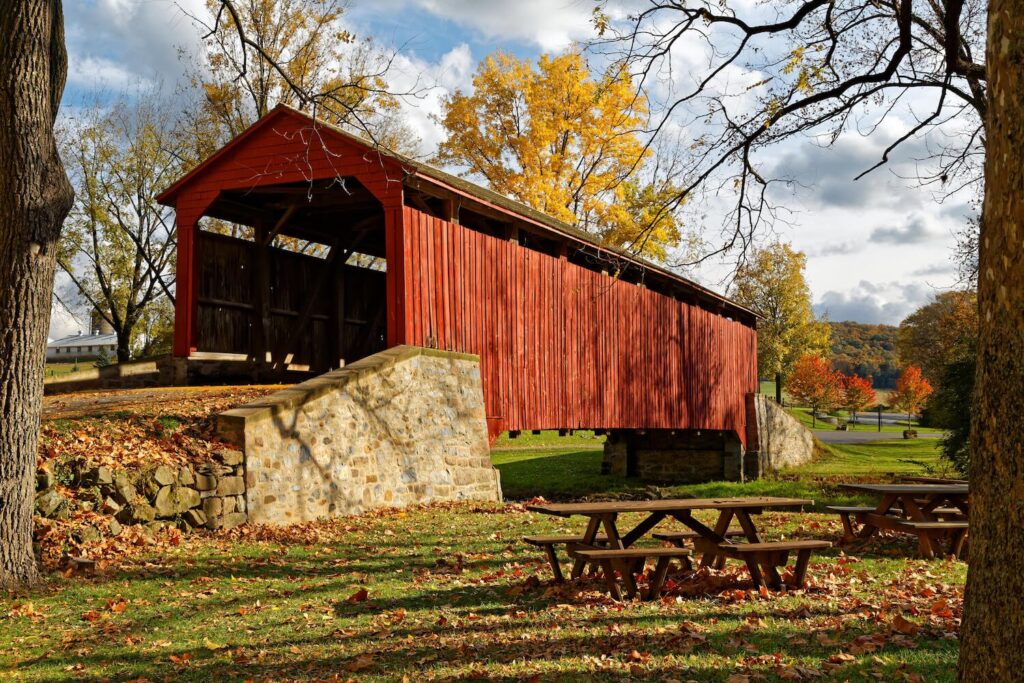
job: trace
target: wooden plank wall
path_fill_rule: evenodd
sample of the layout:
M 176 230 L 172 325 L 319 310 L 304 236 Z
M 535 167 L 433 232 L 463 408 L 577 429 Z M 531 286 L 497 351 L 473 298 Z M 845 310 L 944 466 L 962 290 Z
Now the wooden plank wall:
M 745 397 L 756 390 L 756 331 L 744 324 L 552 256 L 439 219 L 407 206 L 403 213 L 405 342 L 480 355 L 486 406 L 493 430 L 612 428 L 694 428 L 734 430 L 742 441 L 747 439 Z
M 254 266 L 256 245 L 249 241 L 197 230 L 196 252 L 197 276 L 196 346 L 198 351 L 243 354 L 255 357 L 253 327 L 259 323 L 255 306 L 257 285 Z M 322 270 L 328 264 L 322 259 L 271 247 L 269 282 L 270 321 L 269 332 L 269 349 L 277 349 L 287 341 Z M 383 349 L 383 340 L 371 338 L 366 328 L 375 321 L 383 328 L 383 320 L 377 313 L 385 307 L 385 273 L 344 265 L 345 320 L 343 329 L 342 350 L 347 361 L 352 361 Z M 306 328 L 292 351 L 294 364 L 309 365 L 311 370 L 324 371 L 331 367 L 331 328 L 335 323 L 331 288 L 325 287 L 315 305 Z
M 364 144 L 347 139 L 313 123 L 304 115 L 278 107 L 226 146 L 161 200 L 174 204 L 178 234 L 177 285 L 174 355 L 186 358 L 193 349 L 201 350 L 198 338 L 197 281 L 198 221 L 222 191 L 230 189 L 247 189 L 259 186 L 311 181 L 317 179 L 355 177 L 380 201 L 385 210 L 385 226 L 390 231 L 394 231 L 395 216 L 399 215 L 402 198 L 401 166 L 375 153 Z M 396 310 L 395 292 L 391 291 L 389 310 Z

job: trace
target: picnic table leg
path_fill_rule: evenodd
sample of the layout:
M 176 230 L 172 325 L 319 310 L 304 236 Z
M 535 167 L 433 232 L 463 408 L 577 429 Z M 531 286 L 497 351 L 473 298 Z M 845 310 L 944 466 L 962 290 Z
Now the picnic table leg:
M 919 554 L 922 558 L 931 559 L 935 557 L 934 540 L 928 530 L 918 530 L 919 550 Z
M 649 600 L 656 600 L 660 594 L 662 589 L 670 562 L 670 558 L 666 557 L 659 557 L 653 574 L 650 580 L 649 589 Z
M 714 528 L 714 533 L 720 538 L 724 539 L 735 512 L 731 509 L 724 509 L 720 511 L 719 518 Z M 725 556 L 720 554 L 706 553 L 701 561 L 701 567 L 710 567 L 713 563 L 716 569 L 723 569 L 725 562 Z
M 851 514 L 846 512 L 841 512 L 840 515 L 844 531 L 843 534 L 843 542 L 850 542 L 857 536 L 853 528 L 851 518 Z
M 615 571 L 610 560 L 601 560 L 600 565 L 612 598 L 621 602 L 622 595 L 615 577 Z
M 935 554 L 935 542 L 938 538 L 933 538 L 931 530 L 922 529 L 918 531 L 919 545 L 919 554 L 923 557 L 929 559 L 934 558 Z M 912 497 L 906 496 L 903 502 L 903 508 L 910 520 L 917 521 L 933 521 L 934 518 L 923 510 Z
M 899 497 L 891 494 L 885 494 L 873 513 L 881 515 L 886 515 L 894 506 L 900 500 Z M 856 535 L 861 541 L 865 541 L 871 538 L 874 534 L 878 532 L 878 527 L 872 524 L 865 519 L 861 529 Z
M 545 552 L 548 560 L 553 572 L 556 583 L 564 583 L 564 577 L 561 570 L 559 560 L 552 544 L 544 545 Z
M 600 516 L 600 521 L 604 528 L 607 538 L 607 542 L 609 549 L 624 549 L 625 546 L 616 526 L 614 513 Z
M 588 525 L 583 537 L 583 544 L 593 545 L 600 525 L 600 519 L 596 517 L 591 517 L 588 522 Z M 586 564 L 585 560 L 575 559 L 570 575 L 570 578 L 574 580 L 580 577 Z
M 744 559 L 753 582 L 755 590 L 760 590 L 760 589 L 764 583 L 763 577 L 756 558 L 748 556 L 744 558 Z
M 652 529 L 666 517 L 666 513 L 654 512 L 644 519 L 634 528 L 625 534 L 621 535 L 620 539 L 624 547 L 630 547 L 640 538 Z M 639 573 L 643 568 L 645 560 L 641 558 L 632 563 L 634 573 Z
M 632 599 L 638 594 L 639 590 L 634 576 L 632 572 L 633 566 L 633 562 L 623 562 L 622 580 L 626 588 L 627 596 Z
M 780 574 L 769 557 L 764 563 L 764 571 L 767 576 L 767 586 L 773 590 L 780 590 L 782 587 L 782 580 Z
M 761 539 L 757 531 L 753 521 L 748 511 L 744 510 L 738 510 L 734 513 L 738 520 L 748 542 L 753 543 L 760 543 Z M 776 573 L 774 567 L 769 563 L 763 563 L 762 568 L 764 573 L 770 578 Z
M 967 529 L 960 530 L 957 530 L 953 535 L 950 542 L 950 552 L 954 557 L 958 559 L 961 557 L 963 549 L 963 545 L 967 537 Z
M 613 561 L 612 566 L 618 569 L 622 577 L 623 582 L 626 588 L 628 597 L 632 598 L 637 594 L 637 588 L 634 576 L 636 561 L 626 560 Z M 626 546 L 617 528 L 615 514 L 603 515 L 601 519 L 607 538 L 608 549 L 624 549 Z
M 748 542 L 753 543 L 761 543 L 760 538 L 750 514 L 745 510 L 737 510 L 735 514 L 745 535 Z
M 800 588 L 804 588 L 806 581 L 806 575 L 811 555 L 811 550 L 799 550 L 793 576 L 795 587 Z

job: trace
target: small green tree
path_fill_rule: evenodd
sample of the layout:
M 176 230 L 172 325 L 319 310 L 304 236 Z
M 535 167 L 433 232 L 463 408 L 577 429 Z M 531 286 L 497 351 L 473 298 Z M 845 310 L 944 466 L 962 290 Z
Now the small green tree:
M 941 439 L 941 446 L 943 457 L 950 461 L 958 472 L 967 476 L 971 457 L 970 422 L 977 362 L 975 358 L 970 358 L 947 365 L 935 393 L 928 400 L 929 417 L 946 429 Z
M 109 323 L 117 336 L 117 358 L 121 363 L 130 359 L 137 328 L 149 308 L 162 299 L 172 301 L 176 241 L 172 211 L 155 203 L 154 195 L 178 177 L 183 170 L 176 150 L 181 146 L 175 126 L 157 92 L 145 90 L 133 98 L 124 97 L 110 105 L 86 108 L 74 119 L 67 121 L 60 133 L 62 155 L 77 191 L 74 207 L 65 224 L 58 251 L 58 263 L 76 287 L 81 297 Z
M 819 319 L 813 314 L 810 290 L 805 278 L 806 256 L 785 243 L 776 243 L 752 253 L 748 263 L 738 270 L 734 282 L 734 299 L 761 314 L 764 318 L 758 325 L 758 372 L 761 377 L 775 377 L 777 382 L 776 393 L 781 400 L 783 379 L 793 372 L 798 359 L 808 355 L 821 356 L 829 351 L 831 331 L 827 322 Z

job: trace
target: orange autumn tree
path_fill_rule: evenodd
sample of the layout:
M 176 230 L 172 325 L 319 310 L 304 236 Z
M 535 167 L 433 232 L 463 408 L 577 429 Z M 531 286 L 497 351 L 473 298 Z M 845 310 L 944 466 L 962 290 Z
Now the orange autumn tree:
M 897 381 L 895 390 L 890 394 L 890 403 L 895 407 L 908 413 L 908 426 L 911 426 L 912 414 L 917 412 L 924 402 L 933 393 L 933 387 L 923 376 L 920 367 L 911 365 L 904 369 Z
M 571 51 L 561 56 L 541 55 L 536 64 L 501 52 L 483 59 L 474 75 L 472 92 L 457 91 L 445 100 L 440 120 L 448 136 L 437 152 L 437 160 L 483 178 L 491 189 L 602 238 L 603 242 L 654 258 L 664 258 L 666 248 L 680 241 L 680 226 L 672 197 L 678 194 L 672 160 L 655 155 L 640 135 L 649 117 L 647 99 L 624 68 L 615 64 L 599 75 L 591 73 L 580 51 Z
M 843 383 L 841 373 L 834 371 L 822 357 L 806 354 L 797 360 L 787 386 L 787 391 L 799 405 L 811 408 L 812 414 L 812 427 L 816 427 L 816 413 L 820 410 L 831 410 L 841 403 L 843 398 Z
M 876 401 L 876 396 L 873 386 L 872 377 L 863 378 L 855 374 L 847 376 L 840 374 L 842 381 L 842 407 L 848 411 L 853 417 L 853 422 L 856 423 L 857 413 Z

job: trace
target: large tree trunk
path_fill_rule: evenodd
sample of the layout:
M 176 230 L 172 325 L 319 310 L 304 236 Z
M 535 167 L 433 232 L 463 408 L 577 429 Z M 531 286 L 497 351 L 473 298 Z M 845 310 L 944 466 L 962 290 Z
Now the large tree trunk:
M 132 330 L 123 328 L 117 332 L 117 341 L 116 356 L 118 363 L 125 363 L 129 361 L 131 357 L 130 339 Z
M 960 682 L 1020 681 L 1024 667 L 1024 650 L 1019 643 L 1024 625 L 1024 463 L 1024 235 L 1024 37 L 1024 4 L 1019 0 L 989 0 L 987 67 L 989 86 L 983 232 L 980 238 L 979 286 L 980 339 L 972 430 L 970 537 L 969 564 L 959 672 Z
M 63 32 L 63 19 L 59 0 L 0 0 L 0 588 L 16 587 L 31 582 L 37 573 L 31 545 L 34 480 L 45 358 L 45 349 L 55 266 L 56 240 L 73 200 L 73 192 L 58 155 L 53 134 L 53 125 L 65 80 L 67 64 Z

